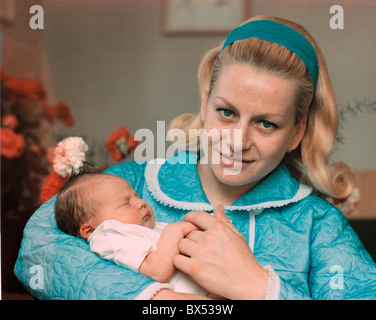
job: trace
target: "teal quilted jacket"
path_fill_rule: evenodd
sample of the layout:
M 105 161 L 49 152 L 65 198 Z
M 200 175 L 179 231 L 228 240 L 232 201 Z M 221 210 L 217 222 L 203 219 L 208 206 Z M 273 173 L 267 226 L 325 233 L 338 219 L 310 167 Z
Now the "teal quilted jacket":
M 291 177 L 286 167 L 281 165 L 253 189 L 230 206 L 225 207 L 227 215 L 247 240 L 259 264 L 263 266 L 270 265 L 279 277 L 279 291 L 276 298 L 283 299 L 376 299 L 376 265 L 341 212 L 326 201 L 312 194 L 310 188 L 299 183 Z M 55 196 L 40 207 L 32 216 L 25 227 L 23 240 L 15 267 L 15 274 L 27 289 L 38 299 L 149 299 L 160 289 L 169 285 L 158 283 L 142 275 L 101 259 L 89 250 L 89 246 L 85 240 L 69 236 L 58 229 L 54 216 Z M 127 162 L 108 169 L 108 173 L 118 175 L 128 180 L 144 200 L 150 204 L 156 214 L 156 220 L 168 223 L 180 221 L 188 211 L 201 210 L 210 212 L 214 210 L 203 192 L 196 167 L 197 155 L 183 152 L 168 161 L 160 160 L 142 164 Z

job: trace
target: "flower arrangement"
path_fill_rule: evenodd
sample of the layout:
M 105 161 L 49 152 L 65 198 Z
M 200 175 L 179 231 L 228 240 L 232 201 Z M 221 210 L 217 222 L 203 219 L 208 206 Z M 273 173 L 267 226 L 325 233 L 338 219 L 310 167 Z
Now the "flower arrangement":
M 52 164 L 53 170 L 46 178 L 46 183 L 42 186 L 41 195 L 41 200 L 45 202 L 58 193 L 60 189 L 69 178 L 72 173 L 78 173 L 80 169 L 83 165 L 88 164 L 97 167 L 86 159 L 86 153 L 89 149 L 88 146 L 81 137 L 68 137 L 59 142 L 55 148 L 54 147 Z M 117 130 L 113 131 L 105 142 L 105 146 L 108 153 L 114 160 L 118 162 L 124 160 L 137 147 L 138 143 L 131 135 L 127 127 L 121 126 Z
M 34 150 L 41 145 L 38 136 L 31 131 L 39 126 L 42 121 L 46 120 L 52 124 L 59 118 L 62 124 L 69 128 L 74 125 L 74 119 L 68 106 L 64 103 L 60 102 L 55 105 L 49 105 L 47 98 L 47 94 L 41 82 L 36 79 L 28 79 L 16 78 L 0 71 L 1 99 L 1 155 L 9 159 L 18 158 L 24 153 L 28 146 Z
M 48 173 L 49 157 L 49 150 L 56 142 L 56 124 L 59 120 L 64 126 L 71 128 L 74 124 L 74 119 L 67 104 L 60 102 L 55 105 L 49 103 L 47 92 L 41 82 L 36 79 L 17 78 L 0 70 L 1 104 L 1 126 L 0 130 L 1 140 L 1 197 L 6 200 L 1 203 L 4 218 L 10 221 L 21 221 L 27 220 L 40 204 L 39 193 Z

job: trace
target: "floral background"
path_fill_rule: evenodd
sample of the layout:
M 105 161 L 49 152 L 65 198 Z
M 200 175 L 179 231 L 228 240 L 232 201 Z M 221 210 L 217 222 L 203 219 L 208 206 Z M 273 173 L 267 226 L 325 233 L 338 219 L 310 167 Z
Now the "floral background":
M 40 205 L 39 196 L 42 185 L 48 173 L 52 155 L 51 150 L 54 146 L 56 139 L 55 122 L 59 121 L 67 127 L 72 127 L 75 122 L 68 106 L 61 102 L 56 105 L 49 105 L 47 94 L 41 82 L 35 79 L 22 79 L 13 77 L 1 71 L 0 75 L 1 87 L 1 154 L 2 198 L 8 201 L 2 203 L 2 213 L 8 217 L 16 219 L 20 212 L 27 210 L 33 210 Z
M 41 82 L 36 79 L 19 79 L 0 71 L 1 93 L 1 124 L 2 190 L 2 198 L 8 200 L 3 202 L 6 216 L 15 216 L 26 208 L 33 213 L 43 200 L 43 203 L 56 194 L 72 172 L 77 172 L 84 163 L 90 161 L 85 157 L 89 147 L 81 137 L 69 137 L 56 144 L 56 134 L 55 125 L 58 120 L 66 127 L 71 128 L 74 124 L 74 118 L 67 104 L 60 102 L 56 105 L 49 105 L 47 95 Z M 121 126 L 110 134 L 103 146 L 114 161 L 119 162 L 125 160 L 138 144 L 131 135 L 127 127 Z M 108 166 L 108 161 L 104 160 L 105 164 L 91 164 L 103 170 Z
M 72 172 L 78 172 L 81 166 L 88 163 L 102 170 L 106 169 L 109 165 L 108 157 L 112 158 L 112 163 L 126 160 L 138 144 L 125 126 L 121 126 L 112 132 L 100 148 L 107 152 L 96 155 L 96 150 L 89 152 L 89 147 L 82 137 L 68 137 L 59 142 L 57 140 L 56 125 L 58 121 L 67 128 L 72 128 L 75 122 L 69 106 L 62 101 L 52 106 L 48 100 L 48 95 L 42 83 L 36 79 L 16 78 L 0 70 L 1 104 L 1 126 L 0 130 L 1 142 L 1 204 L 2 236 L 9 243 L 16 246 L 16 250 L 2 250 L 2 258 L 7 260 L 14 261 L 22 238 L 22 231 L 28 219 L 37 208 L 57 193 Z M 4 277 L 2 285 L 7 288 L 9 277 Z M 91 161 L 88 156 L 97 158 L 101 162 L 96 164 Z

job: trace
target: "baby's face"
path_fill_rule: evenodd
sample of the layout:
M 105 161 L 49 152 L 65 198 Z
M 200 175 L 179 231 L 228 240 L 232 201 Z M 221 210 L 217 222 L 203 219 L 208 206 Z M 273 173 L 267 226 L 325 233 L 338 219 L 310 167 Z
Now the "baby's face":
M 117 220 L 127 224 L 134 224 L 150 228 L 154 228 L 155 220 L 154 214 L 150 206 L 142 199 L 140 199 L 137 193 L 126 180 L 116 176 L 108 175 L 103 175 L 103 179 L 100 183 L 97 196 L 101 203 L 96 215 L 94 218 L 96 227 L 105 220 Z

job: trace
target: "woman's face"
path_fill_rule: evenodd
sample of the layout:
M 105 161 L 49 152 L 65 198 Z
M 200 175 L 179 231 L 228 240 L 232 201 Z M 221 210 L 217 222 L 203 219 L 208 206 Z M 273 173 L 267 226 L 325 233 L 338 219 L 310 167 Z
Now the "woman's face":
M 245 64 L 233 64 L 223 69 L 210 94 L 206 93 L 201 106 L 201 119 L 204 123 L 203 127 L 208 133 L 212 129 L 217 129 L 220 133 L 219 144 L 208 144 L 207 156 L 209 166 L 217 179 L 226 185 L 239 186 L 254 185 L 276 168 L 283 158 L 287 150 L 295 149 L 303 137 L 306 121 L 295 124 L 295 108 L 293 104 L 296 84 L 292 81 L 281 78 L 255 69 Z M 234 139 L 226 139 L 225 131 L 233 133 L 237 132 L 242 134 Z M 214 161 L 216 155 L 219 159 L 219 163 Z M 226 140 L 228 148 L 219 147 L 226 146 Z

